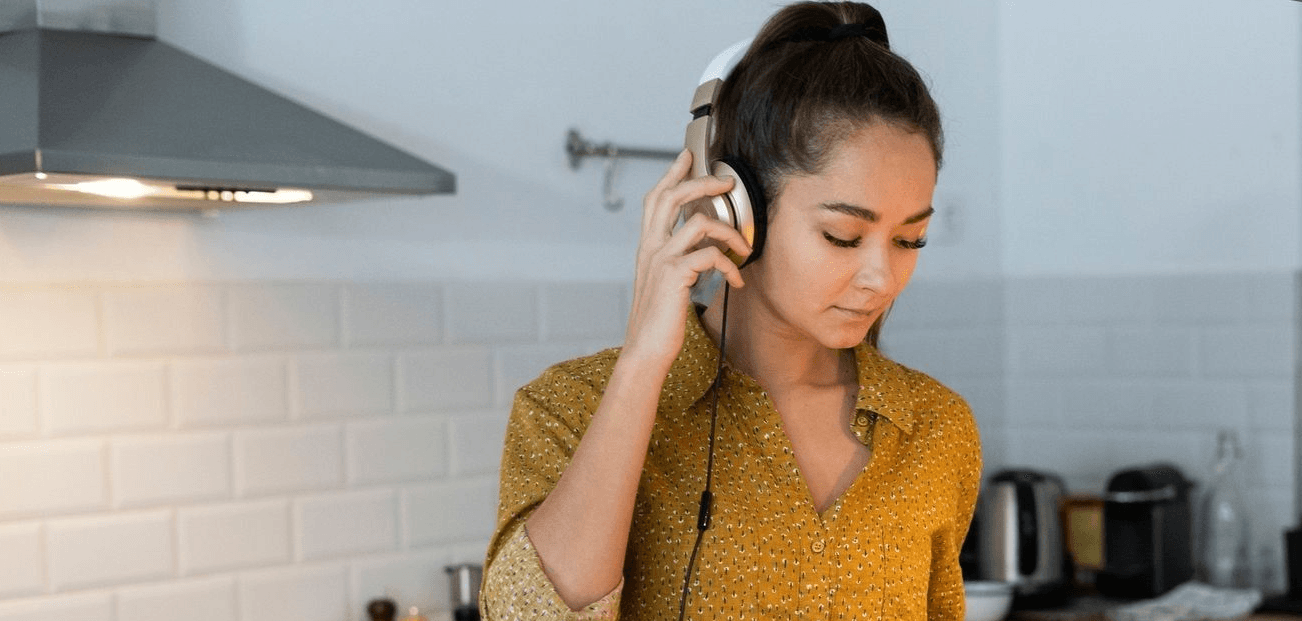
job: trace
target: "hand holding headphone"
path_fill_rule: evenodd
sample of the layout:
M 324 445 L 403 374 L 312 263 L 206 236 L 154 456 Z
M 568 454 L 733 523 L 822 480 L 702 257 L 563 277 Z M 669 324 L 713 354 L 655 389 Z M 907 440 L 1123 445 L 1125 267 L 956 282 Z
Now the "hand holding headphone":
M 715 57 L 707 67 L 694 94 L 690 108 L 693 118 L 686 127 L 685 146 L 693 155 L 689 178 L 713 176 L 734 178 L 733 188 L 728 192 L 689 203 L 682 208 L 678 222 L 679 227 L 698 212 L 721 221 L 738 231 L 752 248 L 750 256 L 744 259 L 726 248 L 720 248 L 739 268 L 757 257 L 764 241 L 767 206 L 759 180 L 746 163 L 736 156 L 726 155 L 717 160 L 710 161 L 709 149 L 713 139 L 715 124 L 714 109 L 717 93 L 726 75 L 750 46 L 751 39 L 745 39 L 734 44 Z M 713 300 L 724 278 L 716 269 L 702 274 L 692 289 L 692 301 L 705 307 Z

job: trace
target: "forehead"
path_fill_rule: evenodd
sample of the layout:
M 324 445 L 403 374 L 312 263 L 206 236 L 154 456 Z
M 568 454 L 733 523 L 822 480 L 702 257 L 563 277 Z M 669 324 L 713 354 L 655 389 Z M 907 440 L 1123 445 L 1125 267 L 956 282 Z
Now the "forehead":
M 777 204 L 813 208 L 822 203 L 834 201 L 874 210 L 889 216 L 900 210 L 910 215 L 930 205 L 937 174 L 935 160 L 930 143 L 924 134 L 910 131 L 885 123 L 874 123 L 853 131 L 833 147 L 821 170 L 814 174 L 794 174 L 786 177 Z

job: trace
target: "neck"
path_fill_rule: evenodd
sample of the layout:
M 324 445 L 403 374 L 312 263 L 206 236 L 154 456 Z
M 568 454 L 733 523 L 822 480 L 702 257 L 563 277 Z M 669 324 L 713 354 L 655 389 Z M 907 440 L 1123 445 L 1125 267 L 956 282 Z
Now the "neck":
M 827 348 L 789 325 L 776 319 L 775 313 L 756 296 L 749 295 L 748 289 L 737 289 L 730 292 L 725 359 L 733 366 L 753 378 L 769 392 L 791 388 L 825 387 L 857 382 L 853 351 Z M 703 327 L 717 345 L 720 341 L 723 319 L 722 304 L 716 300 L 701 317 Z

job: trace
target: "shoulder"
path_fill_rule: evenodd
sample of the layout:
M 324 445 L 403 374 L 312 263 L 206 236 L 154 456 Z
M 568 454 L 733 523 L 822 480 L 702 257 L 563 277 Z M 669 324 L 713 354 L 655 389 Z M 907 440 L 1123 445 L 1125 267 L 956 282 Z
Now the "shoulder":
M 970 405 L 964 397 L 935 378 L 919 370 L 891 361 L 889 365 L 908 389 L 911 396 L 912 423 L 910 441 L 927 454 L 939 471 L 947 472 L 947 479 L 955 482 L 959 489 L 975 490 L 979 483 L 983 466 L 983 458 L 980 433 Z
M 607 385 L 619 354 L 619 348 L 610 348 L 591 354 L 556 363 L 543 370 L 537 378 L 526 384 L 517 391 L 517 399 L 526 398 L 542 403 L 579 405 L 592 401 L 592 410 Z
M 971 419 L 971 409 L 965 398 L 956 391 L 925 372 L 891 361 L 903 379 L 911 388 L 917 403 L 929 410 L 939 410 Z
M 908 417 L 914 425 L 951 436 L 956 434 L 963 439 L 976 440 L 978 433 L 971 407 L 961 394 L 927 373 L 892 360 L 876 350 L 870 348 L 865 356 L 880 379 L 875 383 L 894 395 L 894 405 L 908 411 Z
M 882 398 L 891 400 L 896 405 L 904 406 L 915 411 L 941 410 L 971 417 L 970 406 L 960 394 L 928 374 L 895 361 L 870 345 L 864 344 L 856 348 L 856 357 L 859 367 L 861 386 L 872 387 Z

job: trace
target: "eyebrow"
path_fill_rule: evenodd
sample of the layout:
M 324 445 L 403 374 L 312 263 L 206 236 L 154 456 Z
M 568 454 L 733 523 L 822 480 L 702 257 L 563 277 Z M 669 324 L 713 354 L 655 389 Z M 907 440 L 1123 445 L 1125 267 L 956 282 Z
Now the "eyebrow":
M 872 210 L 845 203 L 833 202 L 819 205 L 824 209 L 848 215 L 865 220 L 872 223 L 877 223 L 880 219 L 879 214 Z M 929 206 L 926 209 L 905 219 L 903 224 L 913 224 L 928 218 L 936 212 L 933 207 Z

